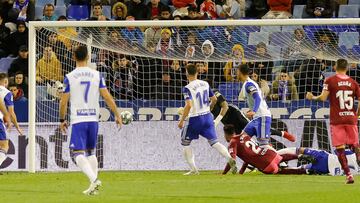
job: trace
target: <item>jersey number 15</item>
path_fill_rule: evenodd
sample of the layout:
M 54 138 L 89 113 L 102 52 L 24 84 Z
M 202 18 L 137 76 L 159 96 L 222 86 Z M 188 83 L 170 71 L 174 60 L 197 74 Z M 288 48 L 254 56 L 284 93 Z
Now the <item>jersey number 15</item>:
M 353 108 L 354 101 L 353 100 L 353 96 L 352 98 L 353 91 L 349 90 L 339 90 L 338 92 L 337 90 L 336 96 L 339 100 L 340 109 L 344 110 L 346 108 L 348 110 L 352 110 Z

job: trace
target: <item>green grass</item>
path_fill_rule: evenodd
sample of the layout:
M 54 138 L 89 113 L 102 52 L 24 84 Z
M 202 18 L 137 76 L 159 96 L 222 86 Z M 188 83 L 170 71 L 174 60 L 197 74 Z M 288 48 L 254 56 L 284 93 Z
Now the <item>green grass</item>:
M 202 202 L 210 203 L 229 202 L 253 202 L 257 203 L 274 202 L 284 202 L 289 203 L 294 202 L 309 203 L 317 202 L 326 203 L 332 202 L 347 203 L 356 203 L 360 202 L 360 178 L 356 177 L 356 181 L 354 185 L 344 185 L 345 177 L 315 176 L 301 175 L 303 176 L 296 176 L 264 175 L 257 173 L 242 175 L 228 175 L 224 176 L 217 174 L 219 172 L 202 172 L 201 175 L 188 177 L 182 176 L 182 172 L 155 172 L 101 172 L 99 176 L 103 183 L 99 196 L 84 196 L 81 192 L 88 187 L 87 179 L 80 173 L 38 173 L 34 174 L 22 173 L 5 173 L 0 176 L 0 198 L 1 202 L 95 202 L 119 202 L 123 203 L 130 202 L 152 202 L 156 203 L 161 202 L 185 202 L 189 203 Z

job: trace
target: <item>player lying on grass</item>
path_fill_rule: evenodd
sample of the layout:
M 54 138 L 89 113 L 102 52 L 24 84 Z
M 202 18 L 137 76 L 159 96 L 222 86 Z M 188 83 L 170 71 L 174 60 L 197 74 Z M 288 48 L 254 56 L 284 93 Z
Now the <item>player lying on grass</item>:
M 292 147 L 294 148 L 288 148 L 277 151 L 279 155 L 296 155 L 309 157 L 311 163 L 299 166 L 298 169 L 302 168 L 305 169 L 307 174 L 325 174 L 334 175 L 343 175 L 346 173 L 342 169 L 339 161 L 337 155 L 331 154 L 323 150 L 319 150 L 308 148 L 298 148 Z M 358 166 L 356 156 L 352 151 L 346 150 L 345 152 L 348 163 L 349 169 L 352 174 L 358 174 Z
M 214 120 L 215 127 L 221 122 L 225 125 L 230 124 L 234 126 L 236 134 L 240 134 L 244 129 L 246 126 L 250 121 L 242 111 L 236 106 L 232 104 L 228 104 L 225 98 L 218 90 L 214 89 L 213 88 L 214 95 L 215 95 L 217 99 L 216 103 L 212 106 L 211 107 L 211 112 L 213 115 L 215 119 Z M 292 142 L 294 142 L 296 137 L 292 135 L 285 131 L 280 131 L 273 128 L 271 128 L 270 131 L 271 135 L 275 135 L 286 138 L 287 139 Z
M 292 160 L 297 158 L 297 154 L 285 154 L 280 156 L 276 151 L 269 147 L 265 148 L 259 147 L 258 144 L 253 141 L 249 135 L 245 134 L 240 135 L 235 133 L 235 127 L 232 125 L 224 125 L 224 133 L 226 141 L 229 142 L 229 151 L 234 160 L 237 156 L 245 162 L 239 172 L 242 175 L 249 164 L 258 169 L 262 172 L 266 174 L 301 174 L 305 173 L 305 169 L 300 168 L 298 169 L 280 169 L 279 165 L 281 161 L 285 161 Z M 226 174 L 230 168 L 227 164 L 222 174 Z

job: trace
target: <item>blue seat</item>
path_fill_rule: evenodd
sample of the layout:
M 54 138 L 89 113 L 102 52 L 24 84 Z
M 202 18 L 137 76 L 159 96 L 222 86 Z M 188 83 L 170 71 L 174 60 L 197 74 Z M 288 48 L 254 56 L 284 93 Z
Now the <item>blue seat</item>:
M 356 32 L 356 26 L 354 25 L 330 25 L 326 27 L 329 27 L 327 28 L 336 33 L 345 32 Z
M 54 14 L 59 17 L 60 16 L 66 16 L 66 9 L 67 9 L 65 5 L 59 6 L 61 5 L 57 5 L 55 8 Z
M 348 5 L 360 5 L 360 1 L 358 0 L 348 0 Z
M 312 17 L 310 15 L 306 13 L 306 5 L 294 5 L 293 14 L 293 18 L 308 18 Z
M 57 0 L 56 2 L 56 6 L 65 6 L 67 3 L 66 4 L 65 0 Z
M 68 14 L 68 18 L 73 19 L 79 20 L 88 19 L 89 17 L 89 13 L 88 6 L 84 5 L 71 5 L 69 6 L 68 7 L 68 11 L 67 9 Z
M 340 5 L 339 10 L 339 15 L 338 13 L 339 18 L 359 18 L 359 8 L 360 6 L 358 5 Z
M 54 0 L 36 0 L 36 6 L 41 6 L 42 7 L 47 4 L 53 4 L 54 6 L 55 2 Z
M 261 26 L 261 30 L 259 31 L 264 32 L 280 32 L 281 30 L 281 26 Z
M 9 68 L 10 68 L 11 64 L 16 58 L 11 57 L 7 57 L 5 58 L 1 58 L 0 61 L 0 72 L 2 72 L 7 73 Z
M 275 32 L 270 34 L 270 45 L 275 46 L 282 46 L 280 47 L 286 46 L 291 42 L 294 37 L 292 32 Z
M 236 83 L 238 82 L 234 83 L 221 83 L 218 88 L 220 92 L 226 99 L 226 100 L 230 101 L 234 101 L 238 100 L 238 98 L 241 88 L 240 83 Z
M 35 8 L 35 19 L 41 19 L 43 16 L 43 6 L 40 6 L 36 5 Z
M 250 33 L 249 34 L 248 45 L 256 45 L 261 42 L 264 42 L 267 46 L 269 43 L 269 37 L 270 33 L 266 32 L 252 32 Z
M 271 46 L 267 46 L 267 51 L 274 61 L 275 60 L 280 60 L 281 58 L 281 49 L 283 49 L 279 46 L 273 46 L 269 45 Z
M 344 46 L 348 49 L 350 49 L 355 45 L 359 45 L 359 33 L 357 32 L 341 32 L 343 33 L 339 33 L 339 46 Z
M 303 29 L 303 27 L 301 26 L 282 26 L 282 32 L 293 32 L 297 29 Z
M 47 95 L 47 87 L 45 86 L 36 86 L 36 99 L 37 101 L 48 100 L 47 97 L 48 93 Z

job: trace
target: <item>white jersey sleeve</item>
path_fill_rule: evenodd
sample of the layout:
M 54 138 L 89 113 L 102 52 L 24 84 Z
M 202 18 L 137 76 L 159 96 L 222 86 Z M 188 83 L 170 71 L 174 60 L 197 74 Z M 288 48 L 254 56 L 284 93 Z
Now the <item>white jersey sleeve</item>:
M 68 74 L 66 76 L 64 80 L 64 93 L 70 93 L 70 119 L 72 124 L 83 122 L 97 122 L 99 118 L 99 112 L 100 108 L 99 105 L 100 88 L 106 88 L 105 82 L 99 72 L 90 68 L 87 67 L 77 68 Z
M 6 88 L 4 86 L 0 86 L 0 98 L 4 103 L 6 107 L 13 106 L 13 96 L 11 92 Z M 3 115 L 1 111 L 0 112 L 0 118 L 2 122 L 3 120 Z
M 248 78 L 244 83 L 240 94 L 245 95 L 245 101 L 246 99 L 248 105 L 251 110 L 254 108 L 255 104 L 255 99 L 253 98 L 253 94 L 256 93 L 257 93 L 260 98 L 260 103 L 259 107 L 254 116 L 254 119 L 258 117 L 262 117 L 266 116 L 271 117 L 271 113 L 265 99 L 264 100 L 263 94 L 260 88 L 256 82 Z
M 333 154 L 329 154 L 328 159 L 328 164 L 329 174 L 333 176 L 339 175 L 343 175 L 344 173 L 341 167 L 341 165 L 339 161 L 337 156 Z M 356 158 L 356 155 L 353 153 L 351 153 L 346 155 L 347 161 L 348 159 L 348 164 L 351 174 L 356 175 L 360 172 L 358 172 L 359 169 Z
M 184 87 L 183 91 L 184 99 L 187 100 L 191 100 L 192 104 L 192 107 L 190 111 L 189 117 L 193 117 L 203 115 L 209 113 L 210 113 L 210 97 L 214 96 L 214 95 L 207 82 L 206 81 L 198 80 L 194 80 Z

